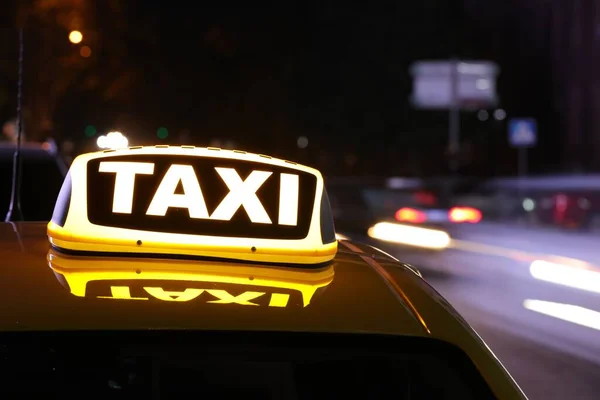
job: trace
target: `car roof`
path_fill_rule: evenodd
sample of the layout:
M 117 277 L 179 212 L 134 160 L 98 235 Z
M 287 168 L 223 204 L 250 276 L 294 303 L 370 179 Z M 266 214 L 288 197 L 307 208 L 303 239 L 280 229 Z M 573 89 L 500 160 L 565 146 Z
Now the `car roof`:
M 164 327 L 167 320 L 174 327 L 189 329 L 213 329 L 220 330 L 252 328 L 274 330 L 298 330 L 352 332 L 359 331 L 420 336 L 427 336 L 429 328 L 419 315 L 409 307 L 359 255 L 342 246 L 334 261 L 334 277 L 326 291 L 306 309 L 287 308 L 276 313 L 262 313 L 262 307 L 188 307 L 192 302 L 179 306 L 179 314 L 173 315 L 168 308 L 157 307 L 154 302 L 142 302 L 123 307 L 121 302 L 110 303 L 94 298 L 83 299 L 71 295 L 59 282 L 47 262 L 47 255 L 50 247 L 46 234 L 46 225 L 42 223 L 21 223 L 17 224 L 1 224 L 0 239 L 0 280 L 13 282 L 12 288 L 0 293 L 0 302 L 15 312 L 15 319 L 0 319 L 0 330 L 20 330 L 25 328 L 34 330 L 61 329 L 141 329 L 156 328 L 158 323 Z M 412 270 L 397 263 L 382 253 L 377 262 L 398 269 L 398 275 L 417 288 L 421 280 Z M 110 268 L 111 258 L 103 258 L 106 268 Z M 29 299 L 25 302 L 18 301 L 23 296 Z M 231 263 L 223 263 L 224 268 L 230 267 Z M 38 313 L 42 309 L 47 309 L 48 313 Z M 80 314 L 79 318 L 73 318 L 74 313 Z M 122 309 L 117 311 L 110 304 Z M 222 318 L 215 318 L 217 312 Z M 381 311 L 373 312 L 374 307 Z
M 288 307 L 247 306 L 219 301 L 208 302 L 197 299 L 190 301 L 118 301 L 95 297 L 79 297 L 70 293 L 77 291 L 72 280 L 66 282 L 60 269 L 52 269 L 48 263 L 50 247 L 46 234 L 46 223 L 1 223 L 0 228 L 0 281 L 9 282 L 0 292 L 0 331 L 144 330 L 153 329 L 171 329 L 233 331 L 282 331 L 336 333 L 382 334 L 424 337 L 446 341 L 465 351 L 484 375 L 495 392 L 520 393 L 517 384 L 507 386 L 506 380 L 513 381 L 479 337 L 460 316 L 413 268 L 370 246 L 341 240 L 333 265 L 315 270 L 313 274 L 323 274 L 323 268 L 333 268 L 333 278 L 320 293 L 316 293 L 307 307 Z M 104 269 L 120 262 L 131 265 L 130 273 L 142 274 L 151 269 L 154 262 L 161 262 L 172 266 L 189 261 L 117 259 L 106 257 L 96 259 Z M 259 267 L 247 264 L 236 267 L 229 263 L 212 262 L 212 267 L 219 267 L 226 272 L 236 268 L 247 268 L 249 272 L 273 267 Z M 93 258 L 80 262 L 72 271 L 93 270 Z M 143 281 L 146 286 L 165 286 L 164 291 L 172 290 L 168 283 Z M 250 277 L 246 288 L 255 292 L 263 289 L 254 286 Z M 205 284 L 206 289 L 221 289 L 214 283 Z M 234 297 L 243 291 L 238 287 L 230 292 Z M 195 265 L 203 266 L 211 263 L 197 260 Z M 77 256 L 66 256 L 67 262 Z
M 55 156 L 53 154 L 43 147 L 43 145 L 39 143 L 34 143 L 29 142 L 21 144 L 20 151 L 22 155 L 27 158 L 52 158 Z M 0 142 L 0 159 L 12 158 L 16 149 L 16 145 L 10 142 Z

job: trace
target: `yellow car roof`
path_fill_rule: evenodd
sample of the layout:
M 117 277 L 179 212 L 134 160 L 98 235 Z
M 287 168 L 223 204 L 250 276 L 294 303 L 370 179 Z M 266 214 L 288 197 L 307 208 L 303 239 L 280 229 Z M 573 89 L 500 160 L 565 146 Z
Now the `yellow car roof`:
M 485 344 L 453 308 L 410 267 L 371 247 L 347 241 L 340 241 L 337 253 L 331 264 L 309 268 L 285 267 L 225 261 L 184 260 L 132 257 L 95 257 L 63 254 L 50 249 L 44 224 L 29 223 L 7 224 L 0 224 L 0 281 L 11 283 L 3 287 L 0 296 L 3 317 L 0 321 L 0 331 L 43 331 L 183 329 L 190 330 L 314 332 L 321 333 L 379 334 L 428 338 L 453 344 L 469 356 L 499 398 L 522 398 L 519 388 Z

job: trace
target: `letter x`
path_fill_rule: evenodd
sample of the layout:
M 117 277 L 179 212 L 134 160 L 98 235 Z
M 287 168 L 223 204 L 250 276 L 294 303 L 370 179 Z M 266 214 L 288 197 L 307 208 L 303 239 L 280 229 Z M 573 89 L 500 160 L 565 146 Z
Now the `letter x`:
M 253 171 L 244 182 L 235 169 L 229 168 L 215 168 L 230 191 L 218 206 L 210 217 L 212 219 L 229 221 L 241 206 L 244 208 L 252 223 L 263 223 L 268 224 L 272 223 L 264 207 L 257 196 L 256 192 L 262 185 L 272 174 L 272 172 L 258 171 Z
M 228 304 L 251 305 L 255 306 L 259 305 L 249 301 L 259 297 L 265 294 L 264 292 L 250 292 L 252 291 L 245 292 L 237 296 L 234 296 L 224 290 L 207 290 L 208 293 L 218 298 L 220 300 L 209 301 L 208 303 L 224 304 Z

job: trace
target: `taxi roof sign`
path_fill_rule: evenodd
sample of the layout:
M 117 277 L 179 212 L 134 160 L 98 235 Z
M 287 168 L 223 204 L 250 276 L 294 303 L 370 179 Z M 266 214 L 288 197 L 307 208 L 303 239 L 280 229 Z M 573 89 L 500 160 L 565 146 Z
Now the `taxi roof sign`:
M 331 212 L 321 173 L 315 169 L 267 156 L 237 151 L 187 146 L 153 146 L 96 152 L 80 155 L 73 161 L 57 200 L 53 216 L 47 228 L 50 243 L 57 249 L 74 252 L 214 257 L 247 261 L 294 264 L 320 264 L 332 260 L 338 250 Z

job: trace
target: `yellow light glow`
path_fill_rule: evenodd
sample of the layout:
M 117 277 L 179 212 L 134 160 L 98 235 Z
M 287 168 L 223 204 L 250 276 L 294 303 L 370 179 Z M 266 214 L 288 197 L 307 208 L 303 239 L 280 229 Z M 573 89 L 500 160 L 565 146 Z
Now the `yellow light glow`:
M 164 254 L 226 258 L 274 263 L 317 264 L 332 261 L 337 251 L 337 241 L 324 244 L 321 235 L 321 199 L 324 188 L 322 174 L 314 169 L 274 158 L 243 152 L 184 146 L 178 147 L 156 146 L 114 150 L 85 154 L 76 158 L 70 167 L 71 188 L 68 212 L 62 226 L 52 221 L 48 225 L 49 242 L 53 245 L 67 250 L 112 253 L 131 253 Z M 154 174 L 154 163 L 110 161 L 113 156 L 147 155 L 150 160 L 154 155 L 191 156 L 214 160 L 216 172 L 229 191 L 209 216 L 204 197 L 212 193 L 202 188 L 202 180 L 189 165 L 172 164 L 152 197 L 146 214 L 155 217 L 165 216 L 170 207 L 187 208 L 190 218 L 218 220 L 228 222 L 239 209 L 244 209 L 251 222 L 257 224 L 278 224 L 291 226 L 299 224 L 298 215 L 299 183 L 296 171 L 308 173 L 316 177 L 316 187 L 307 236 L 300 239 L 274 239 L 214 236 L 207 232 L 201 235 L 129 229 L 98 225 L 89 222 L 87 210 L 87 186 L 94 183 L 87 181 L 87 169 L 89 161 L 101 159 L 99 172 L 114 175 L 114 188 L 112 210 L 113 214 L 131 214 L 134 196 L 142 178 L 136 177 Z M 260 187 L 268 179 L 278 179 L 280 187 L 278 217 L 272 222 L 258 195 Z M 227 164 L 227 160 L 241 160 L 256 163 L 256 169 L 243 179 L 235 169 L 220 167 L 220 163 Z M 272 173 L 268 167 L 285 168 L 289 173 Z M 180 183 L 184 190 L 183 194 L 174 193 Z
M 121 285 L 110 286 L 112 296 L 100 296 L 100 298 L 130 300 L 147 300 L 151 297 L 156 300 L 176 302 L 185 302 L 199 299 L 205 292 L 218 299 L 207 303 L 223 304 L 257 305 L 251 301 L 265 295 L 270 294 L 269 307 L 287 307 L 290 294 L 276 292 L 280 289 L 292 290 L 301 293 L 304 308 L 309 305 L 317 289 L 327 286 L 334 280 L 334 266 L 330 265 L 319 269 L 279 268 L 218 263 L 177 260 L 131 259 L 99 257 L 67 256 L 51 249 L 47 257 L 50 268 L 64 277 L 72 294 L 79 297 L 86 297 L 88 284 L 95 281 L 167 281 L 207 283 L 206 288 L 188 288 L 182 291 L 166 291 L 160 287 L 149 284 L 143 288 L 149 297 L 132 297 L 129 286 Z M 219 288 L 219 284 L 233 284 L 241 287 L 248 286 L 264 288 L 262 292 L 247 291 L 235 296 L 223 289 Z
M 69 41 L 74 44 L 77 44 L 83 41 L 83 36 L 81 32 L 76 30 L 74 30 L 69 33 Z
M 368 235 L 372 238 L 389 242 L 418 247 L 434 249 L 446 249 L 450 244 L 450 236 L 445 232 L 437 230 L 393 223 L 382 222 L 376 224 L 368 230 Z

